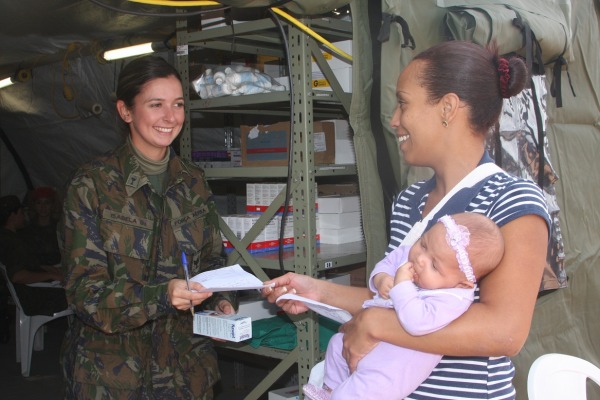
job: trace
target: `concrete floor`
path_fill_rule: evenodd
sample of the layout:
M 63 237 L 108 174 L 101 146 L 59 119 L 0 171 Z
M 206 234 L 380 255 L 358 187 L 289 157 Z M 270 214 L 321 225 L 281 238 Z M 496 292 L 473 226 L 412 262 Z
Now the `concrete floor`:
M 14 315 L 11 315 L 10 339 L 8 343 L 0 345 L 0 400 L 27 400 L 32 399 L 63 400 L 63 385 L 59 362 L 59 351 L 66 325 L 66 319 L 60 319 L 48 323 L 45 338 L 44 350 L 33 352 L 32 356 L 30 377 L 25 378 L 21 375 L 20 364 L 16 362 L 16 355 L 14 321 Z M 244 359 L 242 363 L 235 364 L 235 355 L 221 353 L 219 363 L 221 369 L 222 379 L 215 389 L 215 400 L 242 400 L 262 379 L 275 364 L 273 360 L 254 356 L 252 360 Z M 272 388 L 288 387 L 293 379 L 293 370 L 285 377 Z M 267 400 L 266 394 L 258 400 Z

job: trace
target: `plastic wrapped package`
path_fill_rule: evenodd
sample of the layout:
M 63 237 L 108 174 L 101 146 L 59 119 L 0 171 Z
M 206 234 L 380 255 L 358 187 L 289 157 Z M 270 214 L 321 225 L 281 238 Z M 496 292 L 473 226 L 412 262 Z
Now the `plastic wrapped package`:
M 214 68 L 207 69 L 199 78 L 195 79 L 192 83 L 194 89 L 202 99 L 214 98 L 229 95 L 235 96 L 240 95 L 271 92 L 276 91 L 284 91 L 285 87 L 277 82 L 270 76 L 250 67 L 233 65 L 221 66 Z

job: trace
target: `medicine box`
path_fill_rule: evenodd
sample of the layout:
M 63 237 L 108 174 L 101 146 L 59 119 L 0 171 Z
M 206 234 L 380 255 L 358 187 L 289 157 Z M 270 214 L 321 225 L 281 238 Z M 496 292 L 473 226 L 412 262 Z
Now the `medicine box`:
M 238 342 L 252 338 L 252 326 L 250 317 L 236 314 L 228 315 L 219 313 L 212 311 L 204 311 L 202 312 L 197 312 L 194 316 L 193 333 L 196 334 L 225 340 L 234 342 Z

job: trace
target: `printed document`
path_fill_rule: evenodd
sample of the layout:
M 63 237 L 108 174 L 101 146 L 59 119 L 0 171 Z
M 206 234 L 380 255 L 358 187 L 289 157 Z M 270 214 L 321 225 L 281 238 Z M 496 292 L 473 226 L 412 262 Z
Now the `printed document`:
M 277 303 L 281 300 L 294 300 L 303 302 L 308 308 L 317 313 L 333 320 L 342 324 L 350 320 L 352 316 L 348 311 L 323 303 L 290 293 L 287 293 L 277 298 Z
M 189 280 L 202 284 L 206 289 L 198 291 L 201 292 L 207 292 L 230 291 L 240 290 L 259 289 L 266 287 L 256 276 L 245 271 L 239 264 L 235 264 L 235 265 L 205 272 L 198 274 Z

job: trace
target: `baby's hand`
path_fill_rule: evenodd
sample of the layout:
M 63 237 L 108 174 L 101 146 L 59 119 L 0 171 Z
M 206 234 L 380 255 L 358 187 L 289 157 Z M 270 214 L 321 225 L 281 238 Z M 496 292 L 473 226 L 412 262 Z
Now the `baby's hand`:
M 373 283 L 378 292 L 380 297 L 384 299 L 389 299 L 389 292 L 391 288 L 392 288 L 394 284 L 394 280 L 392 276 L 386 273 L 377 273 L 373 279 Z
M 414 268 L 412 262 L 407 262 L 401 266 L 396 272 L 396 274 L 394 280 L 394 285 L 404 281 L 413 281 L 414 279 Z

